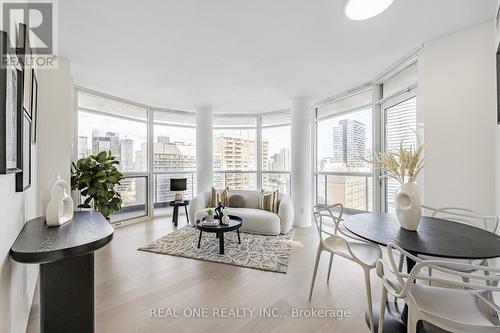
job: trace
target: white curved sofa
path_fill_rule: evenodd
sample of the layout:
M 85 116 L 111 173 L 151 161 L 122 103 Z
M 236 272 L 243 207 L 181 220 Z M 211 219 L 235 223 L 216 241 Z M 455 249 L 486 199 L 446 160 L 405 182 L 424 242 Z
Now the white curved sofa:
M 288 233 L 292 227 L 294 216 L 294 208 L 291 199 L 286 195 L 280 193 L 280 201 L 278 213 L 268 211 L 259 209 L 259 199 L 260 191 L 238 190 L 231 190 L 229 195 L 241 195 L 244 199 L 244 208 L 237 208 L 227 207 L 226 209 L 229 214 L 235 215 L 241 217 L 243 221 L 240 231 L 244 232 L 268 235 L 276 235 Z M 208 191 L 198 194 L 190 203 L 188 212 L 190 221 L 194 225 L 195 221 L 203 218 L 206 214 L 206 210 L 209 204 L 211 193 Z

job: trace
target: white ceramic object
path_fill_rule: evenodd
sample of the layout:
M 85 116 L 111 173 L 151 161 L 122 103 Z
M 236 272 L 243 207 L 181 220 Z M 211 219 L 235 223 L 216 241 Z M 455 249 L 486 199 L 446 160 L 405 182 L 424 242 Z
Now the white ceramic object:
M 400 224 L 402 228 L 412 231 L 416 231 L 420 222 L 422 209 L 421 208 L 421 193 L 419 187 L 415 182 L 401 184 L 395 194 L 395 199 L 396 213 Z
M 229 217 L 228 213 L 226 209 L 223 209 L 222 211 L 223 215 L 221 223 L 225 225 L 229 224 Z
M 51 200 L 47 206 L 46 213 L 46 221 L 47 225 L 52 226 L 58 226 L 63 224 L 73 219 L 74 205 L 72 198 L 68 195 L 69 189 L 68 184 L 57 174 L 57 179 L 53 185 L 51 191 Z

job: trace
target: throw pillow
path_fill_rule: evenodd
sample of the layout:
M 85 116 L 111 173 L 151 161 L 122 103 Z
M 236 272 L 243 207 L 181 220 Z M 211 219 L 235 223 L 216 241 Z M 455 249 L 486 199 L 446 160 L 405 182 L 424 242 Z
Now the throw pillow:
M 270 192 L 264 192 L 260 195 L 259 200 L 259 207 L 260 209 L 278 213 L 279 205 L 279 192 L 277 189 L 276 191 Z
M 236 195 L 231 195 L 229 199 L 229 207 L 238 208 L 243 208 L 244 206 L 245 201 L 243 196 L 234 194 Z
M 223 190 L 219 192 L 215 187 L 212 187 L 211 192 L 211 196 L 209 204 L 209 207 L 217 207 L 219 202 L 221 202 L 224 207 L 228 206 L 229 202 L 229 187 L 227 187 Z

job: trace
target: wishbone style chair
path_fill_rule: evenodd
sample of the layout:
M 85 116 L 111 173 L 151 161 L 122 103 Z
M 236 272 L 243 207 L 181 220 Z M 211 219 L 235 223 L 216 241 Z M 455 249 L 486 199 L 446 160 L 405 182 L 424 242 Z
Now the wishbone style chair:
M 319 234 L 320 240 L 317 252 L 309 296 L 309 300 L 311 300 L 320 258 L 323 251 L 330 252 L 330 258 L 327 278 L 327 282 L 329 281 L 332 265 L 334 255 L 338 255 L 360 265 L 364 272 L 370 328 L 370 332 L 374 332 L 372 301 L 370 275 L 370 271 L 376 267 L 376 261 L 382 257 L 382 252 L 378 246 L 346 232 L 341 223 L 343 212 L 343 205 L 336 204 L 331 206 L 319 205 L 315 206 L 313 210 L 313 215 Z
M 475 265 L 438 260 L 429 260 L 425 261 L 410 254 L 395 244 L 388 244 L 387 249 L 389 264 L 379 259 L 377 265 L 377 274 L 382 280 L 382 294 L 378 332 L 382 333 L 388 293 L 395 297 L 404 299 L 408 307 L 407 333 L 416 333 L 418 321 L 423 320 L 450 332 L 463 333 L 487 333 L 500 332 L 500 308 L 494 301 L 493 293 L 499 293 L 500 289 L 497 285 L 500 280 L 500 269 L 479 265 Z M 416 264 L 409 274 L 401 271 L 396 263 L 396 255 L 414 260 Z M 426 274 L 422 271 L 430 268 L 440 272 L 440 277 L 433 277 Z M 441 287 L 431 286 L 424 283 L 415 283 L 419 280 L 438 282 Z M 470 271 L 475 272 L 481 271 L 488 274 L 478 274 L 466 273 Z
M 422 204 L 422 208 L 431 212 L 431 217 L 439 218 L 470 225 L 474 227 L 480 228 L 495 234 L 498 228 L 499 221 L 497 216 L 484 216 L 479 213 L 469 209 L 453 207 L 433 208 Z M 488 266 L 488 260 L 486 259 L 470 260 L 448 259 L 430 256 L 420 256 L 418 257 L 424 260 L 444 260 L 449 262 L 484 266 Z M 429 268 L 429 275 L 432 275 L 432 268 Z M 467 278 L 463 278 L 463 282 L 467 282 Z M 472 273 L 473 271 L 468 270 L 464 272 Z M 431 284 L 432 280 L 428 282 Z M 484 273 L 488 273 L 484 271 Z

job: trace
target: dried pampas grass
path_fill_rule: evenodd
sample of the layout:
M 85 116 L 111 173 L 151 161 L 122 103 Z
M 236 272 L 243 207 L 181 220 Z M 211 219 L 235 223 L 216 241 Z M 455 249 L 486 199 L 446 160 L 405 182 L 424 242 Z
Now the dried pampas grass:
M 399 148 L 395 150 L 375 154 L 372 160 L 367 160 L 367 161 L 383 170 L 384 172 L 381 178 L 388 178 L 396 180 L 398 183 L 403 184 L 409 182 L 414 182 L 424 166 L 424 158 L 422 157 L 424 149 L 424 144 L 422 144 L 416 132 L 415 133 L 417 140 L 417 145 L 406 148 L 404 148 L 404 143 L 405 137 L 401 140 Z

